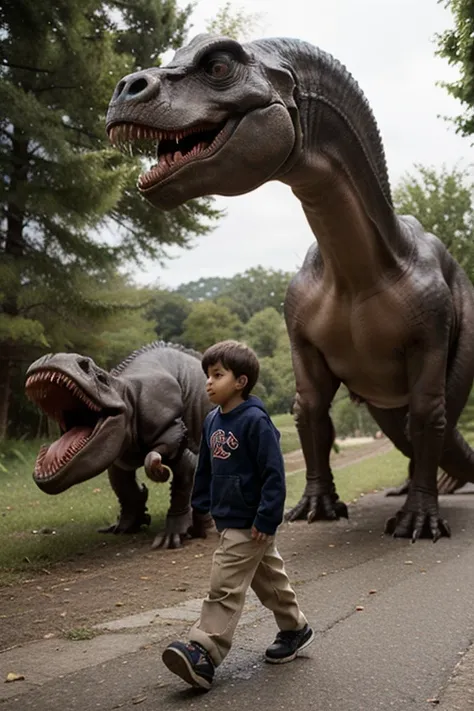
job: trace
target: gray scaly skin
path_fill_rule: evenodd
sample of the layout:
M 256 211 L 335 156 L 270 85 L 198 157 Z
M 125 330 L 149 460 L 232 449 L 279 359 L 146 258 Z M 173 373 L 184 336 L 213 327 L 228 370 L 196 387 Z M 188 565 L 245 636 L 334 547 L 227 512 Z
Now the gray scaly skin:
M 172 471 L 171 496 L 164 535 L 156 537 L 152 547 L 177 548 L 186 535 L 205 536 L 211 520 L 190 511 L 190 499 L 203 422 L 211 406 L 205 390 L 206 378 L 202 370 L 200 354 L 171 344 L 155 342 L 134 352 L 110 373 L 98 367 L 91 358 L 73 353 L 50 354 L 37 359 L 27 370 L 26 393 L 49 417 L 57 421 L 62 431 L 62 438 L 48 447 L 43 445 L 37 458 L 33 477 L 39 488 L 49 494 L 58 494 L 72 486 L 96 476 L 107 469 L 110 483 L 120 503 L 120 514 L 117 522 L 101 532 L 132 533 L 151 522 L 146 505 L 148 491 L 145 485 L 137 483 L 136 470 L 143 465 L 148 477 L 154 481 L 166 481 Z
M 309 249 L 303 265 L 288 287 L 285 309 L 297 389 L 295 417 L 306 462 L 306 487 L 300 502 L 288 513 L 288 519 L 335 519 L 348 513 L 337 494 L 328 458 L 335 437 L 329 408 L 340 383 L 345 383 L 355 399 L 365 402 L 381 429 L 406 456 L 413 460 L 413 473 L 405 503 L 385 527 L 387 532 L 414 540 L 425 534 L 435 540 L 451 531 L 439 513 L 436 479 L 438 467 L 460 482 L 474 481 L 474 453 L 455 428 L 472 386 L 474 371 L 474 291 L 465 274 L 436 237 L 426 232 L 415 218 L 394 213 L 382 142 L 370 106 L 354 79 L 335 58 L 304 42 L 287 39 L 263 39 L 243 45 L 228 38 L 200 34 L 165 67 L 147 69 L 123 78 L 116 87 L 107 115 L 107 131 L 113 145 L 151 147 L 160 162 L 139 178 L 138 189 L 155 206 L 166 211 L 201 195 L 240 195 L 274 179 L 287 184 L 301 204 L 317 242 Z

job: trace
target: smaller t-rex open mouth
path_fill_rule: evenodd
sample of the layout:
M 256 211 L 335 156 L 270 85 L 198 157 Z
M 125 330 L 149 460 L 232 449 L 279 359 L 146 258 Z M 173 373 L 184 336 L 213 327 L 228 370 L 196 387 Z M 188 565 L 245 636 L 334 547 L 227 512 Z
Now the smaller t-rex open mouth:
M 114 414 L 109 410 L 104 410 L 83 391 L 74 380 L 59 371 L 46 369 L 37 372 L 28 377 L 25 386 L 26 393 L 30 400 L 40 407 L 47 416 L 58 423 L 62 431 L 61 437 L 50 445 L 42 445 L 35 464 L 34 476 L 35 480 L 45 480 L 55 476 L 68 462 L 82 450 L 98 430 L 109 415 Z
M 225 121 L 219 124 L 203 124 L 178 130 L 170 131 L 133 123 L 118 123 L 111 126 L 108 130 L 109 139 L 113 145 L 128 153 L 136 152 L 150 154 L 151 141 L 156 147 L 154 155 L 159 161 L 139 177 L 138 186 L 140 190 L 145 191 L 151 188 L 187 163 L 210 155 L 222 145 L 229 137 L 231 130 L 231 121 Z

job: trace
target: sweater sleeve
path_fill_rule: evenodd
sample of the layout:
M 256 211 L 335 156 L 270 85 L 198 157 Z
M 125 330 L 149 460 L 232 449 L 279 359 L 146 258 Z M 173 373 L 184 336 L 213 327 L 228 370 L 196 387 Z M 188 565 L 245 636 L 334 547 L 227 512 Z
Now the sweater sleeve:
M 261 418 L 252 434 L 257 440 L 257 464 L 262 480 L 261 498 L 254 524 L 257 530 L 265 534 L 273 535 L 283 519 L 284 505 L 286 494 L 286 487 L 284 465 L 277 432 L 271 423 L 265 418 Z
M 212 472 L 210 451 L 208 446 L 206 429 L 204 426 L 201 440 L 198 461 L 195 473 L 194 486 L 191 501 L 192 508 L 199 513 L 208 513 L 210 509 L 210 496 L 211 476 Z

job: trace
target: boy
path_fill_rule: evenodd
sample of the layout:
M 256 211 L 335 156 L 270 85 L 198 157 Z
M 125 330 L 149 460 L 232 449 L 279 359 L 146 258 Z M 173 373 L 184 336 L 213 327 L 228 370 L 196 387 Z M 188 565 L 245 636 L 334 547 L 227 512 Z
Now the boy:
M 174 642 L 163 651 L 163 661 L 169 669 L 193 686 L 210 689 L 216 667 L 221 664 L 230 649 L 233 635 L 244 605 L 247 590 L 250 585 L 264 606 L 273 611 L 279 630 L 274 643 L 266 650 L 265 659 L 271 663 L 289 662 L 314 640 L 314 635 L 299 607 L 274 541 L 276 529 L 282 520 L 286 489 L 283 461 L 279 444 L 279 436 L 260 400 L 250 394 L 258 378 L 259 364 L 256 354 L 248 347 L 235 341 L 224 341 L 214 345 L 203 354 L 202 367 L 207 376 L 207 392 L 212 403 L 218 406 L 207 415 L 204 425 L 192 499 L 193 510 L 203 514 L 211 513 L 220 534 L 220 543 L 213 556 L 209 594 L 203 602 L 200 619 L 190 631 L 190 643 Z

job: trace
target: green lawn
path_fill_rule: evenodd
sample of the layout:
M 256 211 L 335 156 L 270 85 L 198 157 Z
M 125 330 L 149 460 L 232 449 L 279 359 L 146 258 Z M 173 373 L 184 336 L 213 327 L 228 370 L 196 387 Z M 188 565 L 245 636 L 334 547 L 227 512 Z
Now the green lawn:
M 80 561 L 80 557 L 102 546 L 117 550 L 130 542 L 130 537 L 99 534 L 96 529 L 114 521 L 118 511 L 117 501 L 104 474 L 56 496 L 50 496 L 41 492 L 34 483 L 31 475 L 40 442 L 6 442 L 0 448 L 0 577 L 4 583 L 40 569 L 46 569 L 56 562 L 73 559 Z M 407 460 L 395 450 L 349 466 L 335 472 L 337 490 L 342 501 L 351 501 L 361 494 L 401 483 L 406 476 Z M 147 482 L 150 494 L 148 504 L 152 519 L 152 528 L 146 535 L 151 539 L 162 528 L 169 501 L 169 486 L 149 483 L 142 471 L 138 477 Z M 274 417 L 274 421 L 281 433 L 282 451 L 286 453 L 300 447 L 292 417 L 288 414 Z M 287 507 L 293 506 L 298 501 L 304 489 L 305 477 L 302 471 L 289 475 L 287 481 Z M 464 430 L 468 439 L 474 441 L 474 430 L 466 417 Z
M 83 555 L 92 549 L 106 545 L 111 548 L 119 548 L 130 541 L 129 537 L 99 534 L 96 529 L 115 521 L 118 511 L 117 500 L 109 485 L 107 475 L 103 474 L 55 496 L 51 496 L 41 492 L 33 482 L 32 475 L 36 453 L 40 443 L 9 443 L 2 447 L 0 454 L 0 540 L 0 577 L 5 580 L 3 573 L 35 570 L 48 567 L 52 563 Z M 150 483 L 149 509 L 153 517 L 153 531 L 162 525 L 169 502 L 169 486 Z
M 407 459 L 395 449 L 388 453 L 375 456 L 335 471 L 334 476 L 337 491 L 341 500 L 347 502 L 359 497 L 361 493 L 366 493 L 398 485 L 403 482 L 407 474 Z M 305 472 L 301 471 L 287 477 L 287 507 L 295 505 L 301 496 L 305 483 Z
M 283 455 L 300 448 L 299 438 L 294 423 L 293 415 L 288 413 L 286 414 L 272 416 L 272 420 L 279 431 L 281 435 L 281 447 Z

